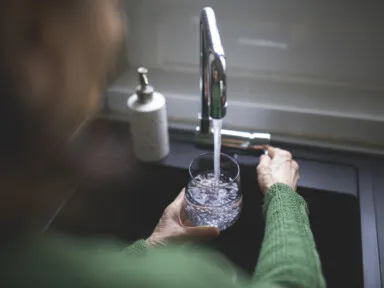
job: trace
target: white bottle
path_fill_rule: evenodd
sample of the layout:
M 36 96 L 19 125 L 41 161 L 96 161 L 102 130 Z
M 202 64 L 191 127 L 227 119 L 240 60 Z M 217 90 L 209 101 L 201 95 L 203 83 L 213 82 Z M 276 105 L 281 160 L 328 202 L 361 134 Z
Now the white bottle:
M 156 162 L 166 157 L 169 153 L 170 149 L 169 142 L 168 125 L 166 107 L 166 102 L 165 98 L 162 94 L 155 92 L 153 87 L 149 85 L 147 75 L 148 69 L 141 67 L 138 69 L 139 81 L 139 85 L 136 89 L 136 94 L 133 94 L 127 101 L 128 108 L 131 110 L 130 121 L 131 136 L 135 155 L 140 160 L 144 162 Z

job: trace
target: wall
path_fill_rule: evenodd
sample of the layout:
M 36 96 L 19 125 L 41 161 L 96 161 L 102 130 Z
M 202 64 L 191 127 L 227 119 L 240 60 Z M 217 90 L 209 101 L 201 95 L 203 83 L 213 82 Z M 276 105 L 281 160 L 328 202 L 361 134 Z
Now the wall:
M 198 18 L 200 10 L 208 4 L 214 8 L 228 63 L 229 107 L 228 125 L 245 127 L 302 137 L 330 139 L 340 141 L 365 142 L 371 144 L 384 143 L 384 138 L 378 129 L 384 124 L 384 59 L 383 55 L 384 47 L 384 23 L 381 19 L 384 3 L 377 1 L 354 1 L 340 0 L 336 1 L 272 0 L 267 1 L 255 0 L 213 0 L 209 1 L 167 0 L 126 0 L 127 13 L 129 17 L 129 36 L 127 40 L 127 57 L 131 68 L 144 65 L 150 68 L 151 81 L 157 85 L 168 95 L 171 117 L 194 121 L 197 111 L 191 112 L 191 104 L 198 110 L 199 79 L 198 70 Z M 130 89 L 135 76 L 132 70 L 118 81 L 116 89 Z
M 381 1 L 354 1 L 340 0 L 336 1 L 274 0 L 265 1 L 251 0 L 238 0 L 194 1 L 150 0 L 136 1 L 128 0 L 131 29 L 129 60 L 134 65 L 144 64 L 152 68 L 164 68 L 171 66 L 193 68 L 198 65 L 198 16 L 202 7 L 209 4 L 214 8 L 228 61 L 228 67 L 231 74 L 241 73 L 262 74 L 274 77 L 295 77 L 320 82 L 349 82 L 353 85 L 384 88 L 384 59 L 381 55 L 384 50 L 383 34 L 384 30 L 384 23 L 381 19 L 384 5 Z

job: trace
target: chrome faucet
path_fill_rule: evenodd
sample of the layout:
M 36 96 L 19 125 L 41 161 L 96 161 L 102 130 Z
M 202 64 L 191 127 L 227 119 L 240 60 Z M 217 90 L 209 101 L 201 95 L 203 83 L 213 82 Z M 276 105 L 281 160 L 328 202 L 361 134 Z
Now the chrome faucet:
M 221 119 L 225 117 L 227 108 L 226 91 L 226 63 L 225 56 L 216 22 L 215 14 L 212 8 L 207 7 L 202 10 L 200 21 L 200 73 L 201 101 L 202 105 L 201 109 L 200 122 L 201 133 L 210 133 L 210 118 L 217 119 Z
M 206 7 L 201 11 L 200 20 L 200 78 L 201 100 L 201 112 L 199 115 L 200 124 L 196 131 L 196 143 L 199 145 L 213 145 L 213 134 L 211 128 L 211 119 L 223 119 L 226 115 L 228 103 L 227 102 L 226 59 L 217 25 L 215 14 L 212 8 Z M 264 133 L 251 133 L 222 129 L 222 146 L 243 149 L 250 149 L 263 150 L 270 141 L 270 134 Z

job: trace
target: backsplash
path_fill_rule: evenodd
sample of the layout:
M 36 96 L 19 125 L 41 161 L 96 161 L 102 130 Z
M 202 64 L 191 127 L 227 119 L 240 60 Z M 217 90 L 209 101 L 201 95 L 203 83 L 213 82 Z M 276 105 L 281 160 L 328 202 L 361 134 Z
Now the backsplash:
M 384 2 L 378 1 L 354 1 L 340 0 L 336 1 L 272 0 L 267 1 L 247 0 L 222 0 L 201 1 L 175 0 L 126 0 L 127 9 L 130 25 L 128 43 L 128 59 L 131 66 L 145 65 L 151 68 L 159 68 L 169 70 L 195 70 L 198 64 L 198 33 L 199 11 L 208 4 L 214 8 L 228 61 L 228 74 L 233 75 L 248 75 L 303 82 L 313 82 L 323 84 L 349 85 L 374 89 L 384 89 L 384 40 L 384 21 L 381 21 Z
M 225 126 L 239 129 L 272 133 L 273 137 L 281 136 L 314 141 L 323 140 L 343 145 L 374 146 L 384 147 L 384 136 L 382 129 L 384 122 L 383 108 L 384 104 L 384 22 L 382 18 L 384 2 L 376 1 L 354 1 L 340 0 L 336 1 L 272 0 L 267 1 L 255 0 L 125 0 L 128 19 L 128 34 L 126 46 L 127 71 L 109 89 L 108 107 L 114 111 L 125 111 L 127 96 L 133 92 L 137 82 L 136 68 L 143 65 L 149 68 L 150 81 L 167 99 L 169 120 L 195 124 L 200 105 L 199 88 L 199 14 L 203 7 L 210 6 L 214 9 L 227 58 L 228 70 L 228 114 L 225 120 Z

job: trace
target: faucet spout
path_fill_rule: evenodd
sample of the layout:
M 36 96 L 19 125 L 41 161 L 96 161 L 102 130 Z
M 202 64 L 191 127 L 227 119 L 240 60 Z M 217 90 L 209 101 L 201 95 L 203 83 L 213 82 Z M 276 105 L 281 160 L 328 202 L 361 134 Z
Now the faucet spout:
M 201 112 L 199 115 L 200 124 L 196 129 L 195 140 L 197 145 L 205 146 L 213 146 L 213 135 L 211 127 L 211 119 L 222 119 L 226 116 L 227 108 L 227 97 L 226 60 L 218 29 L 214 12 L 211 8 L 207 7 L 202 10 L 200 17 L 200 78 L 201 100 Z M 222 143 L 222 147 L 239 150 L 256 150 L 263 151 L 270 141 L 270 134 L 266 133 L 251 133 L 221 129 Z
M 226 88 L 226 62 L 224 50 L 222 46 L 214 12 L 212 8 L 207 7 L 202 10 L 200 18 L 200 84 L 202 104 L 200 119 L 200 133 L 206 134 L 210 133 L 210 118 L 217 119 L 221 119 L 225 117 L 227 108 Z

